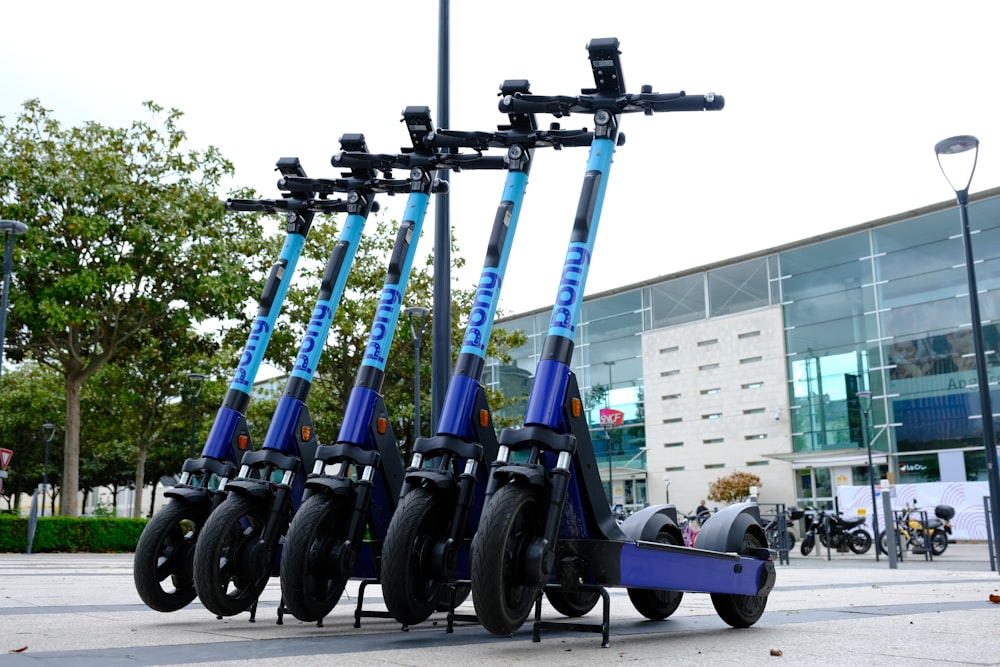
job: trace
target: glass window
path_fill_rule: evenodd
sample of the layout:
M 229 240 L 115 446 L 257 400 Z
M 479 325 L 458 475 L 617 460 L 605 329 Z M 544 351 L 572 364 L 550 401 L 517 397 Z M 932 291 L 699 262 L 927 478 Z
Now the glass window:
M 859 287 L 851 289 L 842 289 L 837 292 L 801 299 L 786 305 L 784 309 L 786 326 L 793 326 L 813 324 L 844 318 L 856 317 L 864 313 L 863 290 Z
M 739 312 L 769 305 L 769 290 L 766 258 L 760 258 L 733 265 L 711 270 L 708 274 L 710 312 L 712 317 Z
M 706 317 L 704 273 L 681 277 L 659 284 L 651 286 L 650 292 L 651 296 L 654 328 L 665 327 L 698 320 Z

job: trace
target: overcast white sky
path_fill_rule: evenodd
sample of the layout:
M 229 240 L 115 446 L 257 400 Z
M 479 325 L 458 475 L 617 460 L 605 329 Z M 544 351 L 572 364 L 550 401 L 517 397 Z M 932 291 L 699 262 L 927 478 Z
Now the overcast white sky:
M 630 92 L 650 83 L 655 91 L 724 94 L 727 108 L 719 112 L 625 116 L 620 126 L 628 141 L 615 155 L 587 292 L 595 293 L 954 198 L 934 159 L 933 144 L 955 134 L 975 134 L 983 142 L 972 192 L 1000 185 L 1000 82 L 996 42 L 1000 5 L 987 0 L 843 2 L 646 1 L 451 0 L 451 128 L 490 131 L 501 121 L 496 94 L 503 79 L 527 78 L 537 94 L 574 94 L 592 82 L 584 46 L 593 37 L 617 37 L 621 42 L 623 73 Z M 215 144 L 236 166 L 238 184 L 253 186 L 264 196 L 276 196 L 274 162 L 281 156 L 299 156 L 311 176 L 335 176 L 329 161 L 343 133 L 364 132 L 372 152 L 395 152 L 408 142 L 399 115 L 407 105 L 427 105 L 437 115 L 438 0 L 384 0 L 372 2 L 174 0 L 170 2 L 36 0 L 5 4 L 0 13 L 0 115 L 13 117 L 25 99 L 38 97 L 66 126 L 89 120 L 123 126 L 142 116 L 144 99 L 180 109 L 192 149 Z M 538 150 L 505 284 L 502 307 L 508 314 L 546 306 L 553 300 L 586 163 L 587 149 Z M 452 179 L 451 218 L 469 269 L 459 277 L 464 287 L 476 282 L 504 177 L 500 173 L 463 172 Z M 433 243 L 433 204 L 421 244 L 429 252 Z M 589 116 L 562 119 L 563 127 L 593 127 Z M 399 216 L 405 198 L 382 200 L 390 216 Z

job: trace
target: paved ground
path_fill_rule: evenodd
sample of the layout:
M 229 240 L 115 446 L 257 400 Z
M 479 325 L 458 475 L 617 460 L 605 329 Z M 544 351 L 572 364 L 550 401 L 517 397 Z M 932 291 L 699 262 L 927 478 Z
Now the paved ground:
M 556 629 L 543 630 L 540 642 L 532 642 L 531 620 L 511 638 L 499 638 L 470 623 L 458 624 L 453 633 L 445 633 L 444 613 L 406 632 L 388 618 L 363 618 L 360 630 L 352 627 L 359 584 L 351 582 L 345 597 L 321 627 L 286 616 L 283 626 L 275 623 L 280 590 L 274 579 L 262 596 L 256 624 L 248 622 L 248 614 L 219 621 L 196 602 L 180 611 L 165 615 L 145 608 L 134 590 L 131 555 L 71 554 L 0 554 L 0 665 L 165 665 L 210 663 L 214 665 L 297 665 L 362 664 L 368 666 L 543 663 L 551 666 L 635 662 L 666 664 L 813 665 L 1000 665 L 1000 605 L 989 602 L 990 594 L 1000 595 L 1000 575 L 991 569 L 985 544 L 952 544 L 944 555 L 931 562 L 912 556 L 892 570 L 884 557 L 878 564 L 873 555 L 835 554 L 791 555 L 789 564 L 778 564 L 777 582 L 761 620 L 750 629 L 733 630 L 718 618 L 707 595 L 687 594 L 677 614 L 662 622 L 648 622 L 634 611 L 624 590 L 611 589 L 611 647 L 601 648 L 600 635 Z M 381 609 L 380 589 L 374 585 L 365 592 L 365 609 Z M 560 619 L 546 604 L 543 619 Z M 471 601 L 462 606 L 472 614 Z

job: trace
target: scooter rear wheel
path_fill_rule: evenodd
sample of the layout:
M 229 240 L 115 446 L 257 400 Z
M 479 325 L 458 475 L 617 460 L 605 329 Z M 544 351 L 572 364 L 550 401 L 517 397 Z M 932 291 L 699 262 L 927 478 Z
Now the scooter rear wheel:
M 198 534 L 207 519 L 209 508 L 203 505 L 173 499 L 149 521 L 139 538 L 135 553 L 133 574 L 137 592 L 145 604 L 154 610 L 162 612 L 174 612 L 186 606 L 196 598 L 193 574 L 193 557 Z
M 423 622 L 438 608 L 443 594 L 448 593 L 444 583 L 434 578 L 433 545 L 448 537 L 451 513 L 441 494 L 427 488 L 415 488 L 403 497 L 393 515 L 383 544 L 381 574 L 382 591 L 386 605 L 396 620 L 405 625 L 411 625 Z
M 229 496 L 211 513 L 197 542 L 194 557 L 194 579 L 199 598 L 207 609 L 218 616 L 233 616 L 251 608 L 267 584 L 270 574 L 270 557 L 262 552 L 261 541 L 268 513 L 266 500 L 231 492 Z
M 317 621 L 329 614 L 341 597 L 351 572 L 344 572 L 342 560 L 335 555 L 345 544 L 352 510 L 345 498 L 335 497 L 325 493 L 316 493 L 308 498 L 299 508 L 290 524 L 280 566 L 281 589 L 285 608 L 299 620 L 309 622 Z
M 525 621 L 537 596 L 539 586 L 527 583 L 527 578 L 523 572 L 525 552 L 532 540 L 541 535 L 543 515 L 535 490 L 513 483 L 501 487 L 493 496 L 483 513 L 471 545 L 472 596 L 478 620 L 485 629 L 496 635 L 511 636 Z
M 555 610 L 567 617 L 578 617 L 583 616 L 590 612 L 601 599 L 601 593 L 597 591 L 577 591 L 571 592 L 552 589 L 545 589 L 545 596 Z
M 767 596 L 758 596 L 735 594 L 712 593 L 711 599 L 717 612 L 724 622 L 735 628 L 743 628 L 752 626 L 763 614 L 767 600 Z M 763 538 L 748 530 L 744 535 L 743 542 L 743 547 L 740 551 L 740 555 L 748 555 L 751 549 L 758 548 L 766 548 L 766 543 Z
M 670 616 L 678 609 L 683 597 L 683 591 L 666 591 L 653 589 L 627 588 L 628 595 L 635 609 L 646 618 L 652 620 L 662 620 Z M 656 542 L 667 544 L 679 545 L 679 541 L 667 531 L 661 531 L 657 536 Z

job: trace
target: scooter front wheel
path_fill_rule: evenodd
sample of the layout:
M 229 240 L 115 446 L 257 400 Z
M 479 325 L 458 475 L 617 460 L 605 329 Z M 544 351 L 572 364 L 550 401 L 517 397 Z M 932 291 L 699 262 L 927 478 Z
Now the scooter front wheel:
M 135 552 L 133 572 L 136 589 L 143 602 L 151 609 L 162 612 L 174 612 L 186 606 L 196 598 L 193 574 L 193 558 L 197 537 L 207 518 L 209 510 L 207 504 L 197 504 L 173 499 L 149 521 L 139 538 Z
M 386 606 L 395 619 L 406 626 L 423 622 L 438 608 L 442 594 L 446 592 L 444 582 L 435 580 L 433 575 L 435 568 L 433 548 L 435 544 L 447 538 L 449 531 L 450 508 L 442 494 L 428 488 L 415 488 L 403 497 L 393 515 L 383 543 L 381 577 L 383 595 Z
M 233 616 L 251 608 L 267 584 L 270 574 L 270 558 L 261 542 L 268 514 L 267 500 L 232 492 L 211 514 L 197 542 L 194 557 L 194 577 L 199 599 L 209 611 L 219 616 Z
M 471 544 L 472 595 L 477 617 L 482 626 L 493 634 L 509 637 L 524 623 L 530 612 L 539 590 L 538 584 L 529 584 L 523 571 L 525 553 L 532 540 L 540 535 L 544 515 L 534 489 L 511 483 L 500 488 L 483 511 L 479 527 Z
M 309 497 L 299 508 L 290 524 L 280 566 L 281 589 L 286 609 L 299 620 L 309 622 L 321 620 L 332 610 L 342 595 L 351 572 L 344 572 L 344 556 L 339 550 L 350 547 L 345 544 L 352 510 L 346 499 L 323 493 L 317 493 Z
M 743 628 L 752 626 L 763 614 L 767 600 L 767 595 L 759 596 L 735 594 L 712 593 L 711 599 L 718 614 L 727 624 L 735 628 Z M 763 538 L 748 530 L 744 535 L 743 542 L 743 547 L 740 551 L 740 555 L 748 555 L 751 550 L 766 548 L 766 543 Z

